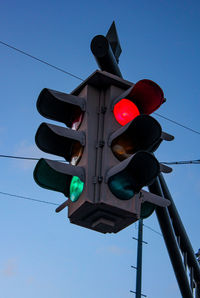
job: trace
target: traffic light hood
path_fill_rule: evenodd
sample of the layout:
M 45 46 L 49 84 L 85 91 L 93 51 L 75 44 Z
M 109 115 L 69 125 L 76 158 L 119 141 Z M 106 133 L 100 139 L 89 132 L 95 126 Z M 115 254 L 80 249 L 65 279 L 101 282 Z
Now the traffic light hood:
M 135 103 L 139 110 L 141 114 L 146 114 L 148 115 L 152 113 L 160 107 L 165 101 L 163 90 L 161 89 L 159 85 L 152 81 L 147 79 L 144 79 L 139 81 L 132 87 L 131 87 L 127 90 L 121 95 L 113 101 L 112 106 L 112 110 L 113 110 L 116 103 L 125 98 L 130 100 Z
M 78 149 L 79 147 L 79 151 L 83 151 L 83 146 L 85 146 L 85 133 L 82 131 L 76 131 L 66 128 L 51 124 L 43 123 L 39 126 L 35 138 L 36 145 L 43 151 L 47 153 L 54 154 L 58 156 L 64 157 L 66 161 L 71 162 L 71 160 L 73 153 L 74 148 Z
M 71 128 L 74 122 L 78 121 L 79 118 L 82 117 L 84 110 L 85 112 L 86 106 L 86 102 L 84 98 L 79 97 L 69 94 L 67 94 L 53 90 L 45 88 L 44 88 L 39 95 L 37 102 L 37 108 L 40 114 L 45 117 L 49 119 L 54 120 L 61 122 L 65 124 L 69 127 Z
M 113 133 L 110 137 L 108 143 L 112 150 L 115 155 L 120 161 L 137 152 L 138 151 L 144 150 L 148 151 L 153 152 L 157 149 L 162 140 L 161 135 L 162 137 L 162 130 L 160 125 L 157 120 L 152 117 L 148 115 L 139 115 L 133 120 Z
M 76 167 L 69 164 L 67 164 L 52 160 L 42 158 L 38 162 L 35 168 L 33 173 L 34 179 L 38 185 L 44 188 L 51 190 L 57 191 L 62 193 L 66 196 L 69 197 L 70 191 L 70 186 L 73 175 L 79 177 L 82 182 L 85 182 L 85 173 L 84 168 L 80 167 Z
M 150 153 L 146 151 L 140 151 L 123 161 L 119 164 L 109 169 L 106 175 L 106 181 L 108 184 L 111 191 L 114 195 L 120 199 L 124 200 L 132 198 L 134 195 L 140 191 L 142 187 L 147 186 L 154 182 L 154 181 L 160 172 L 160 167 L 159 163 L 155 157 Z

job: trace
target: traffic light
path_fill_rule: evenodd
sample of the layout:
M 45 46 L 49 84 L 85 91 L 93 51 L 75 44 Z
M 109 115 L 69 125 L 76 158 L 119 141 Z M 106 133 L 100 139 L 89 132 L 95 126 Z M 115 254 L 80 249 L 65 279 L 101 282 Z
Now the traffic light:
M 105 165 L 106 181 L 111 192 L 120 200 L 129 200 L 139 193 L 143 187 L 153 183 L 161 171 L 167 173 L 171 172 L 171 168 L 165 166 L 159 163 L 152 153 L 158 148 L 163 139 L 169 141 L 173 140 L 173 136 L 163 132 L 161 127 L 157 120 L 148 115 L 158 109 L 165 101 L 163 91 L 156 83 L 150 80 L 144 79 L 133 85 L 128 89 L 110 102 L 110 111 L 105 118 L 105 126 L 108 121 L 110 129 L 106 131 L 107 144 L 109 148 L 105 154 L 105 159 L 102 164 Z M 140 217 L 146 218 L 154 211 L 156 203 L 152 204 L 148 199 L 141 207 Z
M 85 110 L 86 104 L 85 99 L 81 97 L 77 99 L 77 97 L 70 94 L 66 94 L 48 89 L 43 89 L 38 98 L 37 103 L 37 108 L 40 114 L 47 118 L 64 123 L 68 128 L 46 123 L 42 123 L 38 129 L 35 139 L 37 146 L 46 153 L 54 154 L 62 157 L 71 164 L 66 164 L 61 162 L 45 159 L 40 159 L 34 171 L 34 179 L 41 187 L 61 192 L 68 197 L 74 197 L 72 189 L 72 178 L 75 177 L 83 184 L 85 179 L 85 169 L 82 167 L 78 167 L 72 166 L 78 162 L 82 155 L 83 149 L 85 145 L 85 132 L 77 130 L 81 124 Z
M 62 193 L 68 198 L 55 210 L 58 212 L 68 205 L 68 215 L 70 222 L 78 225 L 104 233 L 111 232 L 115 233 L 126 227 L 140 218 L 143 205 L 152 203 L 161 206 L 169 205 L 169 201 L 145 191 L 141 188 L 151 184 L 161 171 L 169 172 L 170 168 L 160 164 L 152 154 L 157 148 L 163 139 L 171 139 L 171 136 L 163 132 L 158 122 L 148 115 L 164 102 L 163 94 L 159 86 L 147 79 L 134 84 L 104 71 L 96 71 L 70 94 L 60 92 L 47 89 L 43 89 L 38 98 L 37 109 L 42 116 L 63 123 L 63 127 L 42 122 L 36 134 L 36 144 L 42 151 L 64 158 L 63 162 L 41 158 L 34 169 L 34 178 L 38 185 L 44 188 Z M 125 101 L 137 108 L 118 108 Z M 151 86 L 158 86 L 152 91 Z M 145 104 L 149 101 L 149 105 Z

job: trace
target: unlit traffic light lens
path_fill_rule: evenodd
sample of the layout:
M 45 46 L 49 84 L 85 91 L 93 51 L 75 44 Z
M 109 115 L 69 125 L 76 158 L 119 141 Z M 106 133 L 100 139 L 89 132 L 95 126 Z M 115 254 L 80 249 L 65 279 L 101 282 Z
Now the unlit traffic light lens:
M 71 129 L 75 130 L 79 130 L 78 129 L 83 119 L 83 113 L 80 108 L 78 108 L 75 110 L 74 111 L 73 115 L 74 119 L 72 119 L 72 122 Z
M 144 219 L 148 217 L 153 213 L 155 209 L 155 205 L 152 204 L 148 202 L 144 202 L 141 206 L 141 212 L 140 217 Z
M 160 125 L 155 119 L 148 115 L 139 115 L 127 125 L 123 127 L 118 130 L 119 134 L 113 133 L 110 138 L 111 140 L 111 149 L 118 160 L 122 161 L 129 157 L 138 151 L 144 150 L 145 151 L 154 152 L 157 148 L 161 142 L 161 138 L 162 130 Z
M 81 181 L 79 177 L 75 176 L 74 175 L 71 181 L 70 188 L 70 200 L 73 202 L 77 201 L 81 194 L 83 190 L 84 184 L 85 183 Z
M 122 161 L 127 158 L 131 156 L 134 152 L 135 151 L 133 139 L 129 138 L 124 139 L 122 135 L 121 138 L 118 138 L 113 141 L 111 147 L 112 151 L 118 160 Z
M 132 198 L 135 194 L 134 190 L 132 189 L 134 188 L 133 186 L 134 184 L 132 180 L 132 177 L 129 175 L 124 171 L 124 173 L 120 173 L 115 175 L 109 179 L 108 184 L 111 191 L 116 197 L 122 200 L 128 200 Z
M 70 163 L 75 166 L 76 165 L 77 165 L 82 156 L 83 152 L 83 147 L 79 142 L 75 142 L 72 146 L 71 155 L 71 159 Z
M 158 175 L 160 171 L 160 165 L 156 158 L 150 153 L 146 151 L 138 151 L 137 153 L 122 162 L 114 167 L 108 170 L 106 180 L 107 178 L 108 185 L 111 192 L 118 198 L 122 200 L 129 200 L 145 186 L 152 184 Z
M 125 98 L 116 103 L 113 110 L 116 121 L 122 125 L 123 126 L 127 124 L 127 123 L 131 121 L 139 115 L 140 115 L 140 113 L 137 107 L 133 102 Z

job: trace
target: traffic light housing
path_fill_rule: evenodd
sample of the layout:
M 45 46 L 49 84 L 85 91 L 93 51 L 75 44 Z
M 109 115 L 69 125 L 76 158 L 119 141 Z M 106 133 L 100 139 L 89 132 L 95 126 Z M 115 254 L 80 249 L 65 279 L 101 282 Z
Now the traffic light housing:
M 49 119 L 55 120 L 64 123 L 66 127 L 61 127 L 53 124 L 43 123 L 38 128 L 35 139 L 37 146 L 46 153 L 54 154 L 63 158 L 68 162 L 73 163 L 73 158 L 77 159 L 81 157 L 81 154 L 85 145 L 85 131 L 76 131 L 81 123 L 85 109 L 85 98 L 79 98 L 77 101 L 77 97 L 45 88 L 41 92 L 37 101 L 37 108 L 40 114 Z M 67 164 L 56 161 L 45 159 L 40 159 L 35 168 L 34 175 L 35 180 L 41 187 L 61 192 L 68 197 L 70 194 L 70 184 L 73 176 L 77 176 L 82 182 L 85 178 L 85 171 L 83 167 L 75 167 L 70 164 Z
M 127 81 L 104 71 L 96 71 L 70 94 L 44 89 L 39 96 L 37 104 L 38 110 L 44 117 L 64 123 L 65 127 L 45 123 L 41 124 L 36 134 L 36 144 L 42 151 L 63 157 L 69 163 L 42 159 L 37 164 L 34 171 L 35 181 L 42 187 L 63 193 L 68 199 L 57 208 L 57 213 L 68 205 L 68 215 L 70 222 L 91 229 L 104 233 L 111 232 L 116 233 L 139 219 L 141 215 L 142 206 L 146 204 L 165 206 L 170 203 L 166 200 L 142 190 L 143 187 L 152 183 L 161 171 L 169 172 L 170 168 L 160 164 L 152 154 L 164 138 L 169 140 L 173 137 L 163 132 L 158 122 L 150 116 L 143 114 L 149 114 L 164 102 L 163 94 L 154 82 L 146 80 L 138 85 Z M 139 115 L 122 126 L 116 119 L 114 113 L 115 108 L 123 99 L 127 99 L 137 107 Z M 122 113 L 122 119 L 129 112 L 130 108 Z M 152 90 L 152 86 L 156 86 L 157 98 Z M 150 109 L 146 103 L 145 98 L 150 101 Z M 145 83 L 149 89 L 144 91 Z M 140 94 L 140 101 L 136 95 Z M 154 97 L 154 105 L 151 101 Z
M 164 94 L 160 86 L 150 80 L 144 79 L 133 85 L 110 102 L 110 111 L 107 115 L 109 126 L 115 127 L 114 132 L 108 131 L 105 137 L 108 141 L 108 146 L 110 149 L 105 155 L 105 160 L 102 165 L 110 165 L 107 171 L 106 178 L 110 191 L 116 195 L 119 199 L 124 200 L 129 199 L 141 191 L 143 187 L 152 184 L 161 171 L 166 173 L 170 173 L 172 169 L 158 162 L 152 153 L 158 148 L 162 140 L 171 141 L 174 137 L 163 131 L 158 121 L 149 115 L 159 108 L 165 101 Z M 148 200 L 141 206 L 140 217 L 145 218 L 152 214 L 156 205 Z M 115 160 L 112 159 L 114 154 Z M 116 162 L 116 159 L 121 162 Z

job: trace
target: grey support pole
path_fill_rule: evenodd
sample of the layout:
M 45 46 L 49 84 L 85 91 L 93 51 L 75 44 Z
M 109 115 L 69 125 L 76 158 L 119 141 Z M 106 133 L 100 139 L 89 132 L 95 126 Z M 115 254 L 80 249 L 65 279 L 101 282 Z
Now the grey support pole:
M 181 294 L 183 298 L 193 298 L 193 295 L 188 280 L 186 271 L 184 266 L 183 263 L 180 251 L 178 246 L 177 243 L 171 223 L 167 208 L 156 207 L 156 213 L 160 226 L 165 242 L 168 252 L 174 271 L 179 287 Z M 149 191 L 153 193 L 158 195 L 163 196 L 163 194 L 160 183 L 158 177 L 155 182 L 151 185 L 149 187 Z
M 177 237 L 180 237 L 180 247 L 183 252 L 187 252 L 187 262 L 188 266 L 193 268 L 193 273 L 195 281 L 197 282 L 200 287 L 200 267 L 196 258 L 190 241 L 188 237 L 183 224 L 179 215 L 168 188 L 163 176 L 164 175 L 160 175 L 159 178 L 160 182 L 163 192 L 164 197 L 169 200 L 171 201 L 171 205 L 169 206 L 168 207 L 169 214 L 172 219 L 172 222 L 175 233 Z

